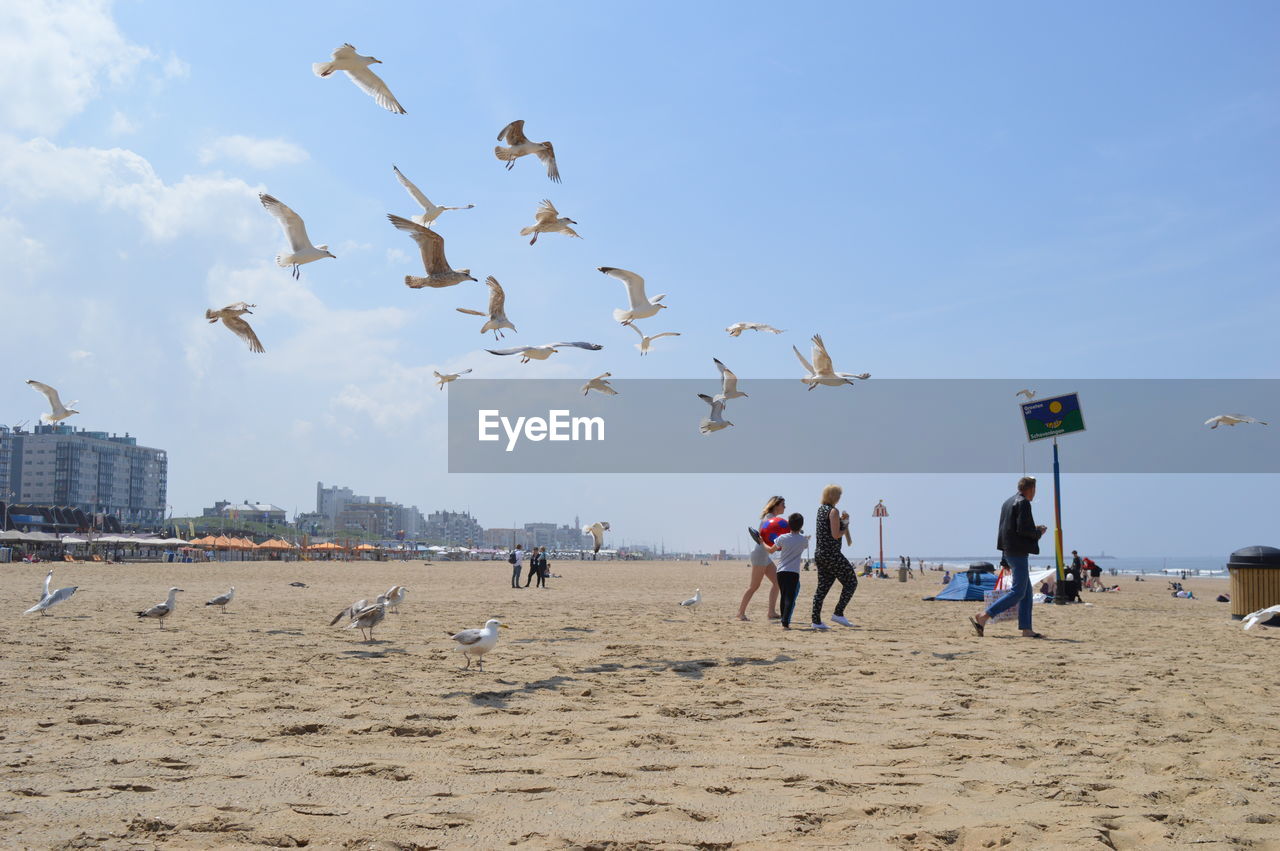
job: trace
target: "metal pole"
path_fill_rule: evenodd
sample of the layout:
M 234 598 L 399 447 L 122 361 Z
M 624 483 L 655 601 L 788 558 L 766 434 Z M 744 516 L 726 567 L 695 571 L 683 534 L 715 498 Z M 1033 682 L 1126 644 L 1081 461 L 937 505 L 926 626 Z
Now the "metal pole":
M 1064 604 L 1068 601 L 1065 589 L 1065 575 L 1063 559 L 1063 540 L 1061 516 L 1060 481 L 1060 474 L 1058 444 L 1055 436 L 1053 443 L 1054 516 L 1055 522 L 1055 534 L 1054 539 L 1056 572 L 1057 580 L 1055 584 L 1054 603 L 1059 604 Z
M 880 567 L 884 568 L 883 539 L 883 517 L 878 518 L 879 524 L 879 557 Z

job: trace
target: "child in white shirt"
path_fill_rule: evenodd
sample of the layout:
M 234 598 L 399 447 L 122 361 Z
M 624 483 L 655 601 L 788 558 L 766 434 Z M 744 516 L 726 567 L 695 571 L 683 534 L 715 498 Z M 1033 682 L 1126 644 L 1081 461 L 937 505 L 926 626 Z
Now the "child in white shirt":
M 770 552 L 776 554 L 777 562 L 777 579 L 780 593 L 779 604 L 781 615 L 781 623 L 784 629 L 790 629 L 790 622 L 799 591 L 799 572 L 803 554 L 808 549 L 810 537 L 801 533 L 805 519 L 798 513 L 793 513 L 787 518 L 790 531 L 777 537 L 772 545 L 766 547 Z

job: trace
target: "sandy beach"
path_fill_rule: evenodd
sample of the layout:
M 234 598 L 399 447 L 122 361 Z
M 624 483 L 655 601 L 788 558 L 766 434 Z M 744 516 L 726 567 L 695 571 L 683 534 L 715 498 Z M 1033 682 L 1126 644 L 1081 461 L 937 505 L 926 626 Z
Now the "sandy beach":
M 977 604 L 920 601 L 940 589 L 940 573 L 909 582 L 864 579 L 849 613 L 859 628 L 785 633 L 767 620 L 760 595 L 747 624 L 732 619 L 748 573 L 743 564 L 553 563 L 549 589 L 510 590 L 506 563 L 56 564 L 54 587 L 79 584 L 81 591 L 46 618 L 17 614 L 36 600 L 47 565 L 3 565 L 0 582 L 6 600 L 0 832 L 9 848 L 497 848 L 779 848 L 1280 847 L 1280 727 L 1275 710 L 1280 629 L 1244 631 L 1214 599 L 1225 580 L 1186 580 L 1201 600 L 1171 599 L 1162 580 L 1121 577 L 1122 593 L 1083 595 L 1092 606 L 1037 606 L 1037 626 L 1051 641 L 1019 639 L 1010 623 L 995 624 L 978 640 L 964 620 Z M 399 583 L 411 588 L 400 615 L 389 614 L 372 644 L 327 623 L 338 610 Z M 479 626 L 491 616 L 510 623 L 482 672 L 467 671 L 444 631 Z M 187 589 L 164 631 L 132 614 L 162 600 L 170 584 Z M 803 573 L 797 619 L 806 623 L 815 574 Z M 202 604 L 232 584 L 238 593 L 226 614 Z M 700 586 L 705 604 L 693 613 L 675 605 Z

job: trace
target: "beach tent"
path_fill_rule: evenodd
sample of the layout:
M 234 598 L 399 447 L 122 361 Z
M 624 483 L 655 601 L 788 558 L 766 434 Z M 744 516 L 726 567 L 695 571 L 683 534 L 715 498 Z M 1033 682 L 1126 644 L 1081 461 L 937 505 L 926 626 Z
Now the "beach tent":
M 971 565 L 968 571 L 957 572 L 946 588 L 933 599 L 939 600 L 962 601 L 983 601 L 985 592 L 994 590 L 996 579 L 994 568 L 990 563 L 980 562 Z

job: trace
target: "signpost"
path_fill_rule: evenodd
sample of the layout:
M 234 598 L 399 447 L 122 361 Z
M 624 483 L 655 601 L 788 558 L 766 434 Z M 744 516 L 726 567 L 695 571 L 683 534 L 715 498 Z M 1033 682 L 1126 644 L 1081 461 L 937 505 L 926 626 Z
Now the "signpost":
M 1073 393 L 1060 396 L 1026 402 L 1020 406 L 1029 441 L 1053 438 L 1053 461 L 1056 575 L 1054 602 L 1060 604 L 1067 602 L 1064 586 L 1065 576 L 1063 558 L 1063 534 L 1061 518 L 1060 473 L 1057 436 L 1086 430 L 1077 394 Z
M 883 505 L 883 500 L 879 500 L 877 504 L 873 509 L 873 517 L 878 518 L 879 524 L 879 568 L 884 569 L 883 538 L 883 519 L 888 516 L 887 508 Z

